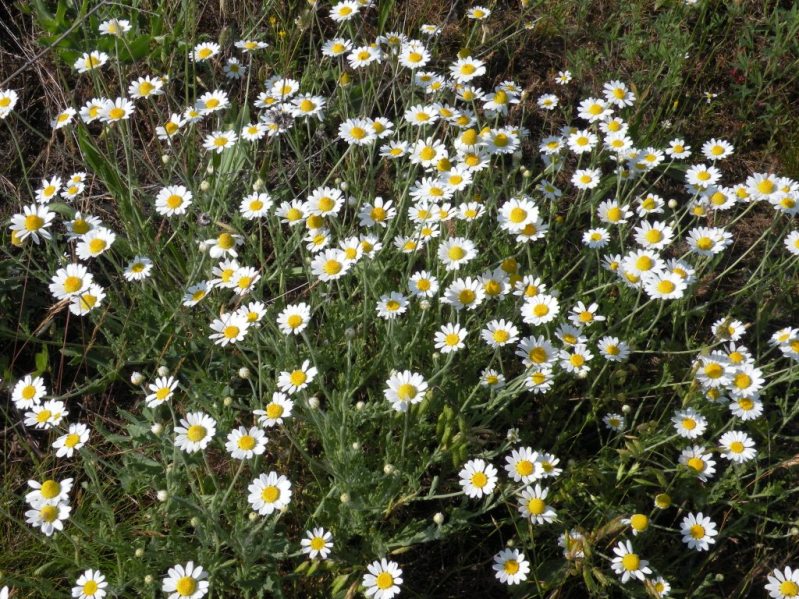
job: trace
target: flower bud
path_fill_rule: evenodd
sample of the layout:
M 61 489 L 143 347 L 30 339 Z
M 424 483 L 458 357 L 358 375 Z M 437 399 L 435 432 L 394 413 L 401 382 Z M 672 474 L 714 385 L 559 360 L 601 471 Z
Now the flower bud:
M 163 426 L 159 423 L 154 423 L 151 427 L 151 432 L 156 435 L 160 435 L 163 431 Z
M 386 464 L 384 465 L 383 470 L 384 474 L 388 476 L 392 475 L 395 471 L 395 467 L 391 464 Z
M 171 158 L 169 155 L 165 154 L 164 153 L 161 157 L 161 159 L 162 163 L 166 165 L 167 164 L 170 162 Z
M 158 375 L 163 377 L 168 376 L 170 372 L 168 367 L 164 366 L 160 366 L 157 371 Z
M 340 502 L 344 504 L 349 504 L 351 500 L 351 498 L 350 494 L 345 492 L 341 494 L 340 498 Z
M 137 371 L 133 371 L 135 372 L 131 373 L 130 380 L 131 384 L 136 385 L 140 385 L 144 382 L 145 378 L 143 374 Z
M 135 550 L 135 557 L 140 558 L 144 556 L 144 552 L 145 553 L 143 548 L 140 547 Z
M 168 492 L 165 490 L 159 490 L 157 493 L 157 497 L 158 501 L 163 502 L 165 502 L 168 498 Z
M 433 516 L 433 520 L 436 525 L 441 526 L 444 522 L 445 518 L 443 513 L 439 512 L 438 512 Z
M 201 191 L 206 192 L 210 189 L 210 185 L 208 181 L 204 180 L 200 183 L 200 187 L 199 185 Z
M 320 405 L 320 402 L 318 398 L 319 397 L 313 396 L 312 397 L 308 399 L 308 406 L 312 409 L 318 409 Z
M 148 574 L 144 577 L 144 581 L 145 585 L 150 585 L 152 584 L 154 580 L 153 576 Z
M 241 367 L 238 372 L 238 376 L 243 379 L 248 379 L 250 376 L 250 370 L 246 367 Z
M 365 402 L 361 401 L 359 401 L 355 404 L 355 408 L 357 411 L 361 411 L 363 410 L 365 406 Z

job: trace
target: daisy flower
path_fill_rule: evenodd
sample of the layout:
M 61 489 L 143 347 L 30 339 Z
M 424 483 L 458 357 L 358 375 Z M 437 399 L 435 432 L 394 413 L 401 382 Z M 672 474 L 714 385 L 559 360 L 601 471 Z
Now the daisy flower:
M 52 536 L 55 531 L 62 531 L 64 527 L 64 522 L 69 518 L 71 507 L 65 503 L 59 503 L 57 504 L 43 504 L 31 510 L 25 512 L 26 522 L 36 528 L 40 528 L 43 533 L 48 537 Z
M 721 456 L 736 463 L 743 463 L 751 460 L 755 458 L 757 454 L 755 447 L 755 443 L 750 436 L 744 432 L 732 430 L 725 433 L 719 438 L 719 449 Z
M 150 277 L 153 266 L 153 262 L 149 258 L 142 256 L 135 256 L 128 264 L 123 273 L 124 278 L 128 281 L 140 281 Z
M 300 367 L 291 371 L 282 371 L 279 375 L 277 383 L 280 390 L 291 395 L 306 388 L 314 379 L 318 372 L 316 368 L 310 365 L 310 361 L 306 359 Z
M 173 397 L 174 392 L 178 385 L 178 381 L 173 376 L 167 377 L 157 377 L 154 383 L 147 385 L 150 392 L 145 398 L 147 408 L 153 408 L 162 405 Z
M 396 318 L 407 311 L 408 303 L 408 299 L 402 294 L 398 292 L 391 292 L 390 294 L 381 296 L 376 305 L 377 316 L 386 320 L 391 320 Z
M 602 356 L 608 361 L 617 362 L 624 361 L 629 357 L 630 351 L 629 345 L 625 342 L 620 340 L 616 337 L 611 337 L 604 337 L 598 342 L 597 347 Z
M 710 452 L 706 453 L 703 447 L 695 445 L 687 448 L 682 451 L 679 457 L 678 462 L 686 467 L 699 478 L 702 482 L 706 482 L 715 472 L 715 463 Z
M 351 267 L 352 262 L 348 261 L 344 252 L 339 249 L 327 249 L 317 255 L 310 263 L 311 273 L 322 281 L 330 281 L 338 279 L 344 276 Z
M 267 474 L 262 474 L 251 482 L 248 488 L 249 493 L 248 497 L 248 501 L 254 511 L 258 512 L 261 515 L 269 515 L 286 507 L 290 502 L 292 494 L 291 483 L 285 476 L 276 474 L 276 472 L 272 471 Z
M 301 548 L 302 552 L 308 555 L 310 559 L 314 559 L 318 558 L 322 560 L 327 559 L 334 545 L 332 533 L 320 527 L 305 531 L 305 536 L 301 541 Z
M 195 566 L 192 560 L 184 565 L 178 564 L 168 570 L 168 574 L 162 581 L 162 591 L 169 594 L 167 599 L 199 599 L 207 594 L 209 589 L 208 574 L 201 565 Z
M 76 112 L 75 108 L 68 107 L 53 118 L 50 123 L 52 128 L 55 130 L 59 129 L 68 125 L 72 122 Z
M 613 549 L 615 556 L 612 560 L 611 566 L 615 573 L 620 574 L 622 583 L 625 583 L 634 578 L 644 582 L 646 575 L 652 574 L 652 570 L 648 566 L 649 561 L 641 559 L 639 555 L 633 551 L 633 548 L 629 540 L 625 541 L 620 541 Z
M 91 284 L 88 289 L 80 294 L 70 298 L 70 303 L 69 308 L 71 313 L 77 316 L 82 316 L 90 312 L 101 305 L 102 301 L 106 296 L 104 289 L 100 286 L 96 284 Z
M 207 151 L 219 153 L 231 147 L 236 143 L 237 137 L 236 133 L 232 131 L 226 131 L 218 130 L 205 137 L 203 146 Z
M 220 52 L 221 48 L 219 44 L 212 42 L 206 42 L 195 45 L 192 52 L 192 57 L 195 62 L 202 62 L 207 60 L 218 54 Z
M 528 487 L 523 490 L 519 499 L 518 509 L 522 516 L 530 519 L 532 523 L 538 525 L 553 522 L 557 517 L 555 509 L 550 506 L 545 501 L 548 494 L 548 489 L 536 484 L 535 487 Z
M 83 53 L 75 62 L 73 66 L 75 70 L 82 74 L 101 67 L 107 63 L 109 58 L 108 54 L 100 51 L 93 51 L 89 53 Z
M 22 410 L 28 409 L 41 403 L 42 398 L 46 395 L 47 391 L 42 377 L 29 375 L 26 375 L 23 379 L 19 380 L 15 385 L 12 391 L 12 399 L 17 409 Z
M 168 186 L 160 190 L 156 197 L 155 204 L 155 209 L 158 214 L 168 217 L 185 214 L 186 210 L 192 203 L 193 195 L 186 187 L 178 185 L 173 186 Z
M 539 455 L 529 447 L 525 447 L 512 450 L 511 454 L 505 458 L 506 462 L 505 469 L 508 474 L 513 481 L 518 483 L 529 484 L 541 478 L 543 474 L 543 470 L 539 461 Z
M 216 421 L 208 415 L 201 412 L 191 412 L 180 420 L 180 425 L 174 429 L 176 434 L 175 443 L 176 446 L 187 453 L 193 453 L 204 450 L 211 441 L 216 432 Z
M 60 436 L 53 442 L 53 446 L 56 450 L 56 457 L 64 457 L 71 458 L 76 450 L 80 450 L 88 440 L 90 435 L 89 427 L 81 423 L 70 424 L 67 433 Z
M 702 435 L 705 431 L 707 427 L 707 421 L 702 415 L 691 408 L 687 408 L 683 410 L 677 411 L 671 419 L 677 434 L 683 438 L 694 439 Z
M 768 583 L 765 588 L 771 598 L 776 599 L 792 599 L 799 596 L 799 569 L 793 569 L 789 566 L 785 566 L 784 570 L 775 569 L 767 577 Z
M 5 90 L 0 90 L 0 119 L 5 119 L 11 112 L 17 104 L 18 98 L 18 94 L 13 90 L 7 89 Z
M 83 236 L 76 246 L 75 253 L 80 260 L 87 260 L 98 257 L 104 253 L 109 249 L 116 239 L 116 235 L 110 230 L 104 227 L 98 227 L 90 231 Z
M 530 570 L 530 566 L 523 553 L 517 549 L 507 548 L 501 551 L 494 556 L 494 563 L 492 567 L 498 580 L 504 584 L 513 585 L 518 584 L 526 580 Z
M 330 9 L 329 17 L 334 21 L 338 23 L 349 21 L 357 15 L 360 9 L 359 3 L 355 0 L 344 0 L 337 3 Z
M 373 562 L 367 566 L 367 573 L 363 574 L 362 584 L 366 589 L 365 593 L 367 597 L 374 597 L 374 599 L 391 599 L 400 593 L 400 586 L 403 582 L 402 575 L 402 571 L 396 562 L 383 559 Z
M 69 499 L 69 494 L 73 485 L 73 478 L 68 478 L 59 482 L 51 479 L 46 480 L 41 483 L 37 481 L 29 480 L 27 485 L 33 490 L 27 493 L 24 500 L 30 505 L 35 508 L 45 505 L 56 505 L 62 503 L 67 503 Z
M 292 414 L 294 403 L 283 393 L 275 391 L 272 395 L 270 402 L 266 405 L 264 409 L 258 409 L 253 412 L 257 419 L 258 425 L 266 427 L 271 427 L 283 424 L 284 418 L 289 418 Z
M 550 322 L 556 318 L 560 309 L 559 303 L 557 298 L 551 295 L 541 293 L 532 297 L 526 297 L 521 309 L 522 318 L 525 323 L 537 326 Z
M 443 354 L 453 353 L 465 347 L 464 341 L 468 332 L 457 323 L 447 323 L 441 327 L 439 331 L 435 333 L 434 341 L 435 343 L 435 348 Z
M 46 206 L 39 206 L 34 204 L 23 207 L 22 214 L 17 213 L 12 216 L 10 229 L 20 243 L 29 237 L 38 245 L 40 241 L 40 237 L 46 240 L 53 238 L 49 230 L 52 222 L 55 217 L 55 213 L 50 211 Z
M 108 585 L 104 575 L 98 570 L 88 569 L 78 578 L 72 590 L 72 597 L 79 599 L 102 599 L 107 593 L 106 588 Z
M 689 549 L 694 549 L 698 551 L 707 551 L 710 544 L 714 544 L 716 541 L 714 537 L 718 534 L 715 523 L 700 512 L 696 514 L 690 513 L 682 520 L 680 531 L 683 536 L 682 539 Z
M 30 411 L 26 412 L 24 422 L 25 426 L 32 426 L 39 430 L 48 430 L 60 424 L 64 417 L 68 416 L 68 412 L 65 408 L 65 404 L 61 401 L 53 400 L 49 400 L 40 405 L 35 405 L 31 407 Z
M 609 413 L 604 416 L 603 419 L 604 424 L 611 430 L 615 432 L 622 432 L 625 428 L 625 420 L 623 415 L 616 413 Z
M 467 462 L 461 470 L 459 474 L 461 487 L 466 495 L 471 498 L 481 498 L 492 493 L 497 483 L 497 471 L 495 467 L 481 459 L 474 459 Z
M 160 95 L 164 95 L 163 86 L 163 78 L 147 76 L 145 77 L 140 77 L 129 85 L 128 90 L 128 95 L 135 99 L 148 98 L 152 96 Z
M 240 460 L 250 459 L 265 452 L 267 440 L 265 433 L 262 429 L 255 427 L 248 429 L 243 426 L 233 430 L 228 434 L 225 449 L 230 453 L 232 458 Z
M 310 320 L 310 307 L 305 302 L 288 306 L 277 316 L 277 324 L 280 332 L 286 335 L 302 333 L 307 327 Z
M 119 36 L 130 31 L 131 27 L 130 22 L 127 20 L 113 18 L 103 22 L 99 25 L 98 30 L 102 35 L 108 35 Z
M 518 329 L 512 322 L 503 319 L 499 320 L 493 320 L 487 323 L 485 327 L 481 332 L 481 336 L 486 343 L 492 348 L 496 348 L 515 343 L 517 342 L 519 333 Z
M 213 320 L 209 327 L 214 331 L 209 337 L 216 344 L 224 347 L 230 344 L 235 344 L 245 338 L 250 324 L 246 318 L 236 313 L 229 313 Z
M 410 405 L 419 403 L 423 400 L 429 386 L 421 374 L 406 370 L 401 372 L 396 372 L 389 377 L 384 390 L 384 395 L 386 399 L 396 411 L 405 412 L 408 410 Z

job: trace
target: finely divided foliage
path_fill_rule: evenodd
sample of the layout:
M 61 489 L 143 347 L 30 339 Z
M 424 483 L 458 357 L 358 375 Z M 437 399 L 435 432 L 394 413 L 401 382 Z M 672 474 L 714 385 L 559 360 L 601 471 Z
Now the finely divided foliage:
M 527 81 L 492 76 L 494 5 L 461 7 L 444 20 L 413 27 L 373 0 L 347 0 L 336 3 L 309 2 L 292 26 L 180 41 L 175 61 L 133 59 L 148 22 L 142 12 L 109 5 L 81 22 L 84 44 L 64 66 L 64 103 L 51 119 L 52 141 L 74 151 L 74 168 L 24 180 L 3 240 L 20 319 L 4 321 L 16 341 L 5 379 L 8 429 L 25 480 L 6 477 L 2 509 L 15 538 L 2 572 L 17 596 L 130 597 L 452 596 L 455 577 L 474 592 L 526 596 L 709 596 L 738 545 L 758 543 L 749 579 L 735 582 L 739 596 L 799 597 L 799 575 L 778 548 L 794 531 L 779 514 L 795 460 L 788 446 L 799 408 L 791 398 L 799 370 L 799 327 L 788 303 L 751 303 L 751 297 L 797 276 L 799 182 L 764 168 L 742 176 L 724 172 L 736 149 L 729 140 L 702 137 L 701 126 L 666 139 L 642 139 L 638 88 L 617 78 L 587 89 L 565 68 L 532 91 Z M 0 120 L 21 118 L 20 90 L 0 89 Z M 468 47 L 457 51 L 445 42 L 444 26 L 465 28 Z M 451 565 L 435 571 L 430 556 L 446 550 Z M 35 570 L 12 554 L 37 557 Z M 501 34 L 513 37 L 523 26 L 516 21 Z

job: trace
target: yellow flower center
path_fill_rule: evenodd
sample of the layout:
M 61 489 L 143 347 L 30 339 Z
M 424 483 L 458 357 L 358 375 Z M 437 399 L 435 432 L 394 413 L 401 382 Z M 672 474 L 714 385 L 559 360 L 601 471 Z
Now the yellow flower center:
M 532 362 L 539 364 L 547 361 L 549 357 L 547 352 L 544 348 L 539 346 L 534 348 L 530 351 L 528 355 Z
M 498 329 L 493 332 L 492 336 L 495 342 L 500 343 L 504 343 L 508 341 L 510 337 L 508 330 Z
M 124 117 L 126 113 L 124 109 L 120 107 L 113 107 L 109 112 L 109 116 L 111 120 L 118 120 Z
M 298 314 L 293 314 L 288 317 L 287 321 L 287 325 L 292 329 L 296 329 L 303 324 L 303 317 Z
M 290 375 L 290 381 L 292 385 L 298 387 L 306 382 L 307 378 L 306 373 L 302 370 L 293 370 Z
M 660 230 L 656 229 L 651 229 L 646 232 L 644 236 L 647 242 L 652 243 L 657 243 L 663 240 L 663 234 Z
M 756 185 L 757 191 L 762 194 L 770 194 L 774 192 L 776 188 L 775 183 L 768 179 L 764 179 Z
M 547 304 L 539 303 L 534 306 L 533 310 L 534 316 L 541 317 L 545 316 L 550 313 L 550 309 Z
M 528 476 L 532 474 L 534 470 L 534 464 L 529 460 L 524 459 L 517 462 L 515 469 L 518 474 L 523 477 Z
M 692 538 L 697 539 L 702 539 L 705 535 L 705 528 L 698 524 L 696 524 L 690 527 L 690 534 Z
M 32 385 L 26 385 L 22 390 L 21 394 L 24 399 L 28 400 L 32 399 L 35 395 L 36 391 L 35 387 Z
M 746 389 L 752 385 L 752 378 L 748 375 L 744 373 L 738 373 L 734 379 L 734 384 L 736 388 L 741 389 Z
M 59 510 L 57 506 L 47 505 L 40 508 L 40 515 L 43 521 L 50 523 L 54 522 L 58 517 Z
M 200 425 L 191 425 L 188 429 L 186 435 L 189 440 L 193 442 L 198 442 L 204 439 L 207 433 L 206 428 Z
M 623 568 L 627 571 L 637 571 L 640 566 L 640 559 L 637 554 L 633 553 L 629 553 L 624 555 L 621 561 Z
M 693 430 L 697 427 L 697 423 L 694 419 L 690 418 L 686 418 L 682 420 L 682 426 L 687 430 Z
M 68 293 L 74 293 L 80 289 L 83 285 L 83 278 L 72 276 L 68 276 L 64 281 L 64 290 Z
M 261 497 L 265 502 L 269 503 L 273 503 L 277 501 L 280 497 L 281 492 L 279 488 L 273 485 L 269 485 L 264 488 L 261 493 Z
M 707 377 L 712 379 L 716 379 L 720 377 L 724 374 L 724 370 L 722 366 L 716 362 L 712 362 L 705 365 L 704 369 L 704 373 Z
M 106 248 L 107 244 L 105 240 L 101 238 L 95 238 L 90 241 L 88 245 L 91 254 L 95 255 L 100 253 Z
M 391 588 L 394 584 L 394 578 L 390 573 L 386 572 L 381 572 L 377 577 L 375 583 L 378 589 L 385 590 Z
M 476 297 L 475 292 L 469 289 L 465 289 L 459 292 L 458 298 L 461 304 L 466 305 L 470 304 L 475 301 Z
M 409 383 L 403 383 L 397 390 L 397 394 L 398 398 L 402 401 L 408 401 L 416 397 L 418 392 L 417 388 L 413 385 Z
M 198 52 L 197 54 L 200 59 L 205 59 L 211 56 L 213 51 L 209 48 L 201 48 Z
M 237 445 L 239 449 L 247 451 L 254 449 L 256 445 L 256 441 L 254 437 L 249 435 L 244 435 L 239 438 Z
M 488 477 L 482 472 L 475 472 L 471 478 L 471 482 L 474 487 L 478 488 L 482 488 L 486 486 L 488 482 Z
M 544 513 L 546 506 L 545 501 L 539 498 L 531 498 L 527 503 L 527 508 L 531 515 L 540 515 Z
M 223 333 L 224 337 L 228 339 L 233 339 L 237 337 L 240 333 L 240 328 L 233 325 L 229 325 L 224 328 Z
M 35 214 L 30 215 L 26 216 L 24 225 L 26 230 L 31 231 L 36 231 L 40 229 L 45 223 L 44 219 L 39 216 Z
M 326 261 L 323 267 L 324 272 L 329 275 L 334 275 L 339 273 L 342 269 L 342 265 L 339 261 L 332 259 Z
M 703 472 L 706 466 L 704 461 L 700 458 L 697 457 L 693 457 L 687 460 L 687 465 L 694 470 L 698 472 Z
M 325 548 L 326 542 L 322 537 L 315 537 L 311 539 L 310 544 L 311 549 L 315 551 L 320 551 Z
M 47 480 L 42 483 L 40 490 L 41 495 L 46 499 L 52 499 L 58 496 L 61 491 L 61 487 L 59 483 L 53 480 Z
M 454 261 L 463 259 L 466 255 L 466 251 L 462 247 L 458 246 L 451 246 L 448 251 L 448 258 Z
M 520 567 L 518 561 L 514 559 L 509 559 L 504 562 L 503 567 L 504 572 L 510 575 L 514 575 L 519 571 Z
M 284 411 L 283 406 L 277 403 L 273 402 L 267 406 L 266 410 L 266 414 L 269 419 L 274 420 L 278 419 L 283 415 Z
M 647 516 L 643 514 L 633 514 L 630 519 L 630 524 L 633 529 L 639 532 L 641 532 L 647 529 L 649 521 Z
M 745 448 L 744 444 L 740 441 L 733 441 L 730 445 L 729 447 L 730 451 L 734 453 L 739 454 L 744 452 Z
M 385 306 L 387 310 L 393 312 L 397 310 L 401 307 L 401 305 L 398 301 L 394 300 L 388 300 L 390 301 L 386 302 L 386 306 Z
M 98 590 L 98 584 L 93 580 L 89 580 L 82 586 L 82 590 L 83 594 L 91 596 Z
M 780 584 L 779 588 L 779 592 L 783 595 L 787 597 L 796 597 L 799 593 L 799 585 L 791 580 L 785 580 Z
M 63 444 L 68 448 L 74 448 L 78 444 L 80 440 L 80 436 L 74 433 L 70 433 L 72 434 L 68 434 Z
M 456 333 L 448 333 L 445 338 L 445 344 L 450 347 L 457 346 L 460 342 L 460 336 Z
M 569 360 L 572 365 L 576 367 L 580 367 L 583 366 L 585 362 L 585 358 L 580 354 L 574 354 L 570 356 Z
M 593 319 L 593 313 L 589 311 L 582 311 L 579 315 L 579 320 L 584 323 L 588 323 L 592 321 Z
M 171 389 L 168 387 L 163 387 L 158 389 L 155 393 L 156 398 L 158 401 L 162 401 L 166 400 L 171 393 Z
M 672 293 L 676 288 L 676 284 L 669 280 L 665 279 L 658 282 L 657 286 L 657 290 L 661 293 L 666 294 Z
M 193 577 L 189 576 L 185 576 L 180 578 L 176 584 L 176 590 L 179 595 L 185 597 L 190 597 L 196 592 L 197 588 L 197 581 Z M 210 53 L 210 49 L 208 52 Z

